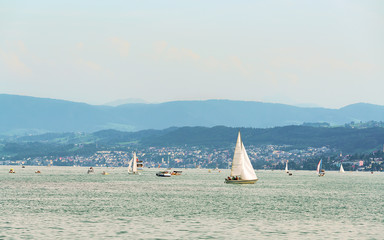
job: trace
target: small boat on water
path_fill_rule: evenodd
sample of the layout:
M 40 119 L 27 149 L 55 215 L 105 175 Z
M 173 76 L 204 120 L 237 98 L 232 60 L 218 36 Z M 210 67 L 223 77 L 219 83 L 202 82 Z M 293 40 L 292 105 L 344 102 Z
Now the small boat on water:
M 171 177 L 171 173 L 167 171 L 159 171 L 161 172 L 157 172 L 156 175 L 156 176 L 161 177 Z
M 344 169 L 342 165 L 341 163 L 339 173 L 345 173 Z
M 170 174 L 173 175 L 181 175 L 182 173 L 182 171 L 174 171 Z
M 40 174 L 41 172 L 42 171 L 38 170 L 34 172 L 37 174 Z
M 233 159 L 232 164 L 231 172 L 230 176 L 225 179 L 225 183 L 232 184 L 254 184 L 258 179 L 256 175 L 250 160 L 248 156 L 243 143 L 241 139 L 240 131 L 239 131 L 237 140 Z
M 12 167 L 9 171 L 9 173 L 16 173 L 14 169 Z
M 93 167 L 90 167 L 87 172 L 89 174 L 94 173 L 94 171 Z
M 100 174 L 104 175 L 108 175 L 110 174 L 104 171 Z
M 317 173 L 319 177 L 321 177 L 325 175 L 325 170 L 320 168 L 322 167 L 322 160 L 323 159 L 321 159 L 318 164 L 317 167 Z
M 210 168 L 208 171 L 209 173 L 216 172 L 221 173 L 221 170 L 217 168 L 211 170 Z

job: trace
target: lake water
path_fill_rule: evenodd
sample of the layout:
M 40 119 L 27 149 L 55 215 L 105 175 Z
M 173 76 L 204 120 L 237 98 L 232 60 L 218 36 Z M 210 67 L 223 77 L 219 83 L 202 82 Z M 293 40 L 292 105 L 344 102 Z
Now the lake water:
M 215 171 L 209 174 L 207 169 L 183 169 L 183 175 L 169 178 L 161 178 L 154 176 L 158 169 L 145 169 L 141 176 L 128 175 L 125 168 L 95 168 L 96 174 L 87 174 L 87 168 L 77 167 L 40 167 L 41 174 L 33 173 L 38 167 L 28 166 L 24 169 L 19 166 L 13 166 L 17 174 L 8 174 L 9 166 L 0 166 L 0 239 L 79 239 L 83 238 L 160 239 L 291 239 L 295 238 L 304 239 L 322 238 L 329 239 L 384 239 L 384 173 L 352 172 L 341 174 L 334 172 L 327 172 L 325 177 L 318 177 L 315 172 L 303 171 L 293 171 L 293 176 L 289 176 L 282 171 L 256 171 L 260 181 L 253 185 L 238 185 L 224 184 L 224 178 L 229 174 L 229 170 Z M 101 175 L 101 171 L 108 171 L 110 175 Z

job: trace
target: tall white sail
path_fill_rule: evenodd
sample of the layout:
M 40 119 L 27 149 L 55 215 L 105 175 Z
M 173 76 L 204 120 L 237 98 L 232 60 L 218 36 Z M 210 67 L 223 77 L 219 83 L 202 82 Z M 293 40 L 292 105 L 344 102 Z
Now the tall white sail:
M 243 164 L 244 160 L 244 156 L 242 150 L 242 144 L 240 132 L 239 131 L 233 159 L 232 164 L 231 172 L 231 176 L 240 176 L 242 172 Z
M 132 166 L 133 158 L 132 158 L 129 163 L 128 170 L 128 172 L 132 172 Z
M 286 162 L 285 171 L 286 173 L 290 172 L 288 170 L 288 160 Z
M 341 163 L 340 168 L 339 172 L 341 173 L 344 173 L 345 172 L 343 167 Z
M 133 158 L 133 162 L 132 171 L 133 173 L 137 173 L 138 172 L 137 167 L 137 160 L 136 153 L 134 153 Z
M 250 160 L 248 156 L 245 148 L 242 142 L 242 147 L 243 163 L 243 167 L 242 172 L 240 176 L 241 180 L 253 180 L 258 179 L 256 175 Z

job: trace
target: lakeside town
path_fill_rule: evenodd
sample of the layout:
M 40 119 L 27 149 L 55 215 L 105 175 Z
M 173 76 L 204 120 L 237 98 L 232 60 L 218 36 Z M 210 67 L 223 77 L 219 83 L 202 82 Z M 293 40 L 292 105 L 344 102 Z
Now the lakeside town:
M 92 166 L 105 167 L 127 167 L 133 153 L 136 152 L 138 158 L 144 162 L 144 167 L 151 168 L 207 168 L 211 169 L 218 168 L 223 169 L 230 168 L 233 155 L 233 148 L 218 148 L 193 146 L 175 147 L 143 147 L 139 149 L 131 146 L 123 150 L 120 147 L 117 149 L 112 148 L 100 150 L 90 155 L 59 156 L 47 156 L 29 157 L 17 160 L 8 160 L 5 156 L 0 159 L 0 165 L 23 165 L 46 166 L 84 166 L 88 167 Z M 257 169 L 283 169 L 288 160 L 291 169 L 300 170 L 310 170 L 315 169 L 316 163 L 319 159 L 323 159 L 324 167 L 328 170 L 337 170 L 342 162 L 345 169 L 351 171 L 383 171 L 384 166 L 383 155 L 383 151 L 376 151 L 371 153 L 365 154 L 344 155 L 336 150 L 325 146 L 317 148 L 313 147 L 309 147 L 302 149 L 295 149 L 288 145 L 273 145 L 255 146 L 251 145 L 247 147 L 248 154 L 253 166 Z

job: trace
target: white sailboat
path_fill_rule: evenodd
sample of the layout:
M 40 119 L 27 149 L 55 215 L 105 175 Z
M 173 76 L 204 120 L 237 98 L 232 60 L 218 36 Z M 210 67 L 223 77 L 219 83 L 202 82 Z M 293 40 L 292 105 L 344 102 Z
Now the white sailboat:
M 253 168 L 251 163 L 244 146 L 241 140 L 241 136 L 239 132 L 235 149 L 232 165 L 230 177 L 229 177 L 225 179 L 225 183 L 236 184 L 254 184 L 258 179 Z
M 285 172 L 290 176 L 294 175 L 290 172 L 289 172 L 288 168 L 288 164 L 289 160 L 286 161 Z
M 128 169 L 128 173 L 131 174 L 139 174 L 137 166 L 137 159 L 135 151 L 133 154 L 133 157 L 129 163 Z
M 288 160 L 286 161 L 285 172 L 288 173 L 289 173 L 288 168 Z
M 345 173 L 344 169 L 342 165 L 341 163 L 339 173 Z

